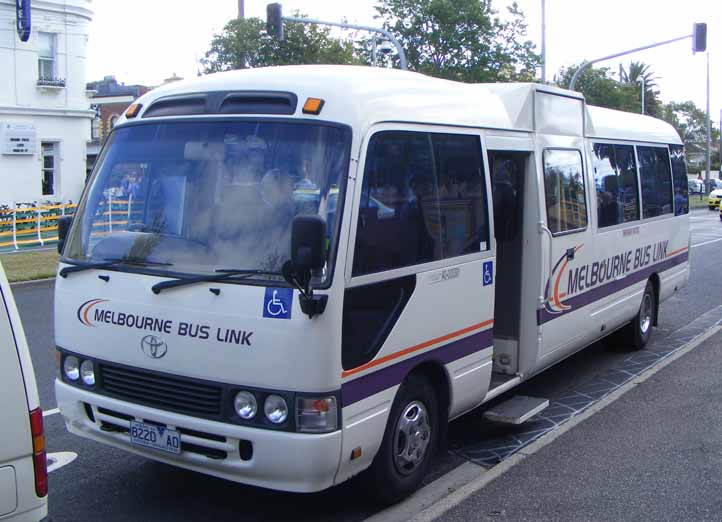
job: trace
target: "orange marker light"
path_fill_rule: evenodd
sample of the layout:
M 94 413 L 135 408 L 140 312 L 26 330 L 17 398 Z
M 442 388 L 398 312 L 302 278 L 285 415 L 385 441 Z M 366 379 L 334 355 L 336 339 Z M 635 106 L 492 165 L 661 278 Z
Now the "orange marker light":
M 304 104 L 302 111 L 305 114 L 311 114 L 316 115 L 320 114 L 325 102 L 321 99 L 315 98 L 308 98 Z
M 361 447 L 357 447 L 353 449 L 351 455 L 351 460 L 355 460 L 361 457 L 362 453 L 362 451 Z
M 131 105 L 130 105 L 125 114 L 126 118 L 135 118 L 139 113 L 143 105 L 139 104 L 133 104 Z

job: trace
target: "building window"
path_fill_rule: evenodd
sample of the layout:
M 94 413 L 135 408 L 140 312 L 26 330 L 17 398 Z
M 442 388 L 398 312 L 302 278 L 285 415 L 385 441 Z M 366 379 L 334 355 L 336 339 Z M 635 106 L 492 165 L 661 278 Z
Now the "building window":
M 91 120 L 91 140 L 95 141 L 100 140 L 100 118 L 96 117 Z
M 38 75 L 40 80 L 52 80 L 56 79 L 56 34 L 51 33 L 39 32 L 38 35 Z
M 57 144 L 50 142 L 41 142 L 42 160 L 42 196 L 53 196 L 55 192 L 56 166 L 57 156 Z

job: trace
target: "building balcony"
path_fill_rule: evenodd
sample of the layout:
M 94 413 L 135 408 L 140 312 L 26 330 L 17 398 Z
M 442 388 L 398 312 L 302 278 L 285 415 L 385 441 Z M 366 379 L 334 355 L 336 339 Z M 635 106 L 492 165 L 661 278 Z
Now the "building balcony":
M 41 77 L 37 81 L 37 87 L 45 89 L 64 89 L 66 86 L 66 79 L 57 78 Z

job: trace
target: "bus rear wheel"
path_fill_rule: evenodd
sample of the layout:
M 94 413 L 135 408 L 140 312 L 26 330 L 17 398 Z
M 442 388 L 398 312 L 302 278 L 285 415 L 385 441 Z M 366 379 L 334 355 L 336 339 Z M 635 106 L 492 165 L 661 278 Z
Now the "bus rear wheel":
M 647 281 L 639 311 L 635 317 L 627 327 L 627 336 L 625 347 L 630 351 L 642 350 L 650 339 L 655 318 L 656 310 L 656 296 L 651 281 Z
M 420 486 L 432 459 L 438 441 L 439 427 L 438 403 L 432 386 L 424 377 L 412 375 L 404 382 L 393 404 L 380 448 L 366 476 L 374 496 L 380 501 L 387 504 L 396 502 L 411 494 Z

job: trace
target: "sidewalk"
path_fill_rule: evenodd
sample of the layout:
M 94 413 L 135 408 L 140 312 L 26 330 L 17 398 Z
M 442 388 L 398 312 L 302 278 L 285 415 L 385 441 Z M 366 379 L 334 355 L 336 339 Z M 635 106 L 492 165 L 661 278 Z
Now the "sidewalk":
M 614 521 L 722 521 L 722 334 L 717 334 L 669 365 L 601 411 L 567 432 L 443 515 L 439 521 Z

